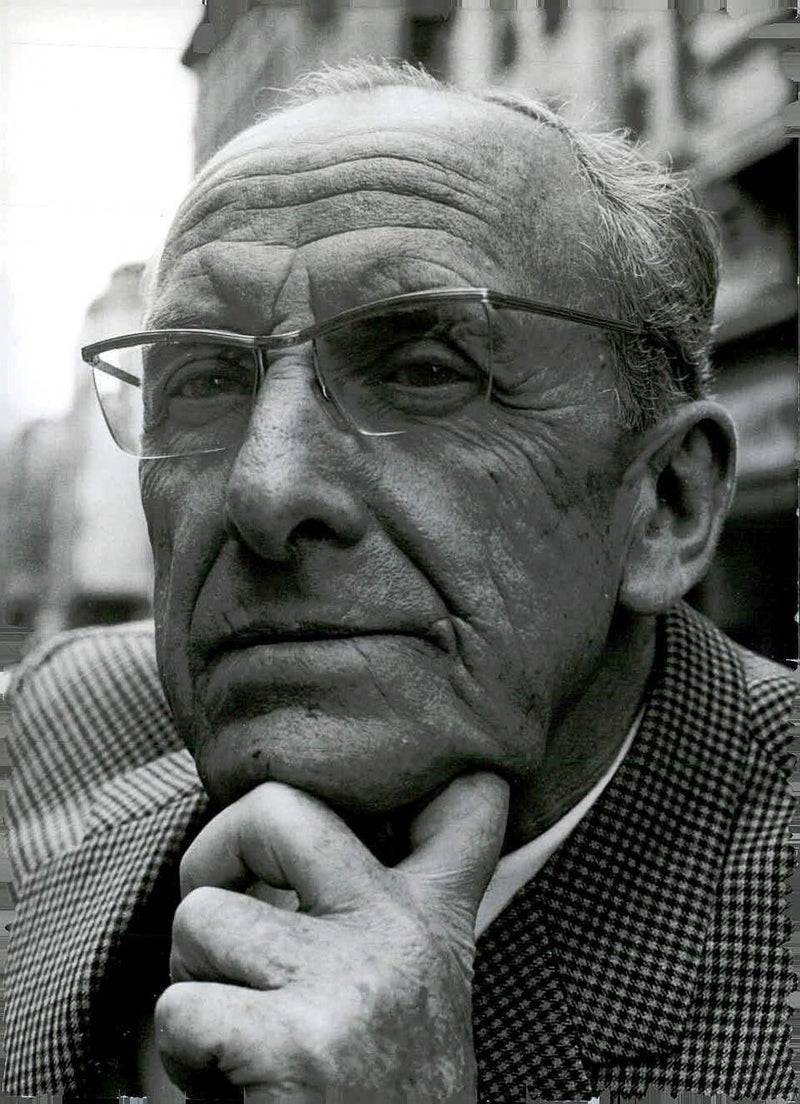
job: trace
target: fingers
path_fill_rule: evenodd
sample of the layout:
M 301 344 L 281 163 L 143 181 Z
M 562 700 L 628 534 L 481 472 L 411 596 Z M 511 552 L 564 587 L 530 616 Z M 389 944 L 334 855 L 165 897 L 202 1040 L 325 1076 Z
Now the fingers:
M 335 1084 L 343 1072 L 337 1023 L 310 993 L 262 992 L 213 983 L 190 982 L 171 985 L 157 1002 L 155 1013 L 155 1035 L 160 1057 L 170 1078 L 186 1092 L 201 1090 L 208 1076 L 225 1079 L 232 1086 L 248 1086 L 248 1100 L 324 1101 L 324 1086 Z
M 279 1085 L 298 1079 L 297 1062 L 293 1062 L 286 1024 L 280 1025 L 270 1013 L 269 994 L 242 988 L 212 983 L 186 982 L 170 986 L 156 1003 L 155 1016 L 156 1043 L 163 1063 L 170 1077 L 180 1088 L 190 1093 L 201 1090 L 207 1077 L 223 1078 L 231 1085 Z
M 241 889 L 256 880 L 297 891 L 303 911 L 318 916 L 355 911 L 388 891 L 388 872 L 332 810 L 310 795 L 275 781 L 260 785 L 217 815 L 194 840 L 181 863 L 181 888 L 184 895 L 201 885 Z M 508 784 L 488 771 L 457 777 L 415 820 L 411 828 L 412 853 L 393 870 L 415 878 L 419 889 L 426 888 L 443 899 L 462 899 L 477 907 L 499 857 L 505 832 L 508 804 Z
M 442 1101 L 465 1086 L 472 1092 L 474 1068 L 469 1011 L 469 980 L 474 912 L 500 852 L 507 813 L 508 787 L 498 777 L 483 773 L 458 778 L 425 809 L 411 827 L 413 852 L 398 868 L 384 869 L 339 817 L 315 798 L 279 783 L 264 783 L 224 810 L 201 832 L 185 856 L 181 872 L 184 899 L 174 918 L 172 970 L 178 981 L 167 989 L 156 1006 L 156 1038 L 168 1075 L 186 1091 L 201 1086 L 207 1074 L 249 1089 L 251 1099 L 313 1101 L 331 1085 L 381 1089 L 380 1101 L 405 1100 L 412 1083 L 419 1100 Z M 235 890 L 257 881 L 295 889 L 305 911 L 291 914 Z
M 474 1062 L 458 1052 L 454 1057 L 449 1046 L 439 1061 L 424 1052 L 427 1039 L 437 1031 L 435 1023 L 408 1047 L 394 1027 L 385 1025 L 371 1041 L 342 1028 L 342 1017 L 330 1014 L 336 990 L 315 996 L 312 991 L 266 993 L 212 983 L 183 983 L 173 985 L 160 997 L 155 1010 L 156 1043 L 167 1074 L 184 1092 L 201 1094 L 209 1082 L 247 1088 L 246 1100 L 261 1104 L 274 1101 L 322 1104 L 326 1101 L 391 1104 L 453 1104 L 474 1101 Z M 363 1000 L 355 993 L 339 1009 L 348 1024 L 363 1023 Z M 426 1062 L 432 1064 L 432 1073 L 427 1073 Z
M 508 784 L 497 775 L 486 771 L 458 777 L 422 811 L 411 826 L 412 852 L 396 869 L 429 887 L 429 891 L 443 899 L 468 900 L 476 909 L 499 859 L 506 828 L 509 794 Z
M 315 915 L 352 911 L 384 888 L 386 871 L 337 815 L 314 797 L 281 783 L 270 782 L 260 785 L 221 812 L 201 831 L 184 856 L 181 866 L 181 890 L 184 895 L 201 885 L 243 889 L 255 879 L 298 892 L 302 909 Z
M 215 887 L 200 887 L 186 896 L 175 912 L 169 977 L 174 981 L 218 981 L 266 990 L 279 988 L 294 981 L 312 958 L 325 953 L 325 934 L 316 918 L 281 911 L 249 896 Z

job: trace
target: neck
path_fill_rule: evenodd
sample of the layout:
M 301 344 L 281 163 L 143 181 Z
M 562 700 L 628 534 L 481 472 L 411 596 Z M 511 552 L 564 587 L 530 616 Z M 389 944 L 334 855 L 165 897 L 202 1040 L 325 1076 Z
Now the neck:
M 614 622 L 599 665 L 583 691 L 570 698 L 551 726 L 543 758 L 534 776 L 513 790 L 504 852 L 513 850 L 546 831 L 588 793 L 610 768 L 632 725 L 642 702 L 652 667 L 655 648 L 655 618 L 617 618 Z

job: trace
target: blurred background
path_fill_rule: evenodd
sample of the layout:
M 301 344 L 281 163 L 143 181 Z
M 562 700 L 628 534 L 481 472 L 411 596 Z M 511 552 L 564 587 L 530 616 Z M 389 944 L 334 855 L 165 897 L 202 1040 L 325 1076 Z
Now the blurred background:
M 0 389 L 0 671 L 33 643 L 61 629 L 149 615 L 151 561 L 138 499 L 136 462 L 116 450 L 99 416 L 79 346 L 101 337 L 138 328 L 140 275 L 191 175 L 221 144 L 277 102 L 280 90 L 303 70 L 360 56 L 406 58 L 466 86 L 487 82 L 533 95 L 575 116 L 626 127 L 661 157 L 692 173 L 705 202 L 718 216 L 723 241 L 723 278 L 717 306 L 716 391 L 737 421 L 741 444 L 739 489 L 714 567 L 690 599 L 736 639 L 785 663 L 796 657 L 797 547 L 795 454 L 797 419 L 797 153 L 780 114 L 796 88 L 781 72 L 778 43 L 751 38 L 756 27 L 795 15 L 765 0 L 644 0 L 636 0 L 635 11 L 603 9 L 593 0 L 442 0 L 134 0 L 8 0 L 0 6 L 0 225 L 3 243 L 0 294 L 3 351 Z M 0 971 L 5 918 L 12 906 L 0 834 Z M 0 731 L 0 818 L 4 818 L 8 760 Z

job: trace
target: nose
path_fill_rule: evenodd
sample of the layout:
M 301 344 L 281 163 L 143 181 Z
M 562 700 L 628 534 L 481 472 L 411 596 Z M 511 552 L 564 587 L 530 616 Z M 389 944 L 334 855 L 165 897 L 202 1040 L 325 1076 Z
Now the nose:
M 323 542 L 342 548 L 359 542 L 367 527 L 366 504 L 358 489 L 359 481 L 353 454 L 362 447 L 350 434 L 342 432 L 326 414 L 313 392 L 308 372 L 284 369 L 273 363 L 261 385 L 247 434 L 236 456 L 226 485 L 226 532 L 263 558 L 275 561 L 290 561 L 304 542 Z

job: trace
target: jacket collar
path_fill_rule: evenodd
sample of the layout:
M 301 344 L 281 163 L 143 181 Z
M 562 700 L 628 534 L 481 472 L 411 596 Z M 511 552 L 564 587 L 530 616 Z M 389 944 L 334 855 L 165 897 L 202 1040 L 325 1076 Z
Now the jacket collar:
M 551 944 L 558 960 L 563 993 L 585 1061 L 597 1063 L 675 1049 L 690 1010 L 717 886 L 746 776 L 745 694 L 740 661 L 729 642 L 707 621 L 683 605 L 662 619 L 649 699 L 637 738 L 602 797 L 537 879 L 537 892 L 545 905 Z

